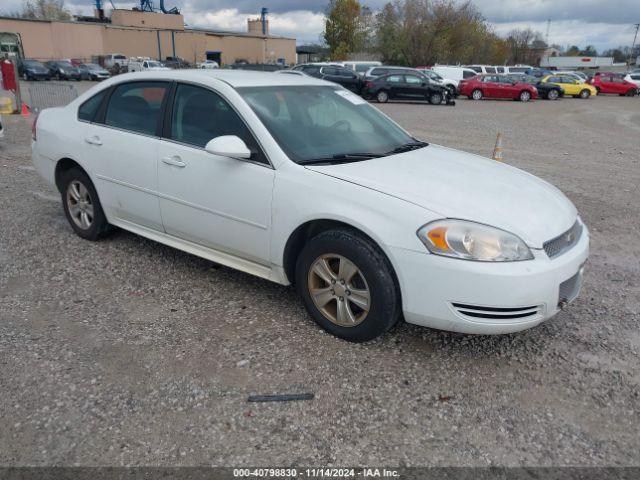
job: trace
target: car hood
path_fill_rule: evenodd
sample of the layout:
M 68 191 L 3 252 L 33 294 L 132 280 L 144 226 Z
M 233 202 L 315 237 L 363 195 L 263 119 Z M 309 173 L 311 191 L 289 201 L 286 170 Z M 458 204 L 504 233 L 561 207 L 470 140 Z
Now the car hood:
M 561 234 L 570 228 L 576 220 L 577 212 L 572 203 L 554 186 L 534 176 L 516 168 L 482 157 L 435 145 L 430 145 L 424 148 L 401 154 L 353 163 L 323 166 L 317 165 L 305 167 L 310 170 L 369 188 L 420 206 L 446 218 L 464 219 L 494 226 L 516 234 L 532 248 L 542 248 L 543 243 Z

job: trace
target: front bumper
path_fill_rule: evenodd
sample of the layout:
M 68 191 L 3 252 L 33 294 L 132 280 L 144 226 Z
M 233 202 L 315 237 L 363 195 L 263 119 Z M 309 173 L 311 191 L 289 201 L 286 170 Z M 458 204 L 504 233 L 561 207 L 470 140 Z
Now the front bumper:
M 475 334 L 502 334 L 528 329 L 556 315 L 565 304 L 576 297 L 581 286 L 583 266 L 587 259 L 589 250 L 589 235 L 585 226 L 579 242 L 565 253 L 553 259 L 549 259 L 543 250 L 533 250 L 535 259 L 530 261 L 499 263 L 473 262 L 391 247 L 391 255 L 400 283 L 404 315 L 407 322 L 438 329 Z

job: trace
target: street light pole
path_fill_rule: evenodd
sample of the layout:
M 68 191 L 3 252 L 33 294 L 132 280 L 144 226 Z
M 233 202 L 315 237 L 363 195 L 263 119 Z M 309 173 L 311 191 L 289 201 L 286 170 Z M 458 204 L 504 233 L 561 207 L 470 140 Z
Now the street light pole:
M 634 38 L 631 49 L 628 59 L 628 68 L 630 68 L 632 55 L 634 54 L 635 45 L 638 34 L 638 32 L 640 28 L 640 23 L 636 23 L 635 25 L 634 23 L 635 29 L 635 33 Z

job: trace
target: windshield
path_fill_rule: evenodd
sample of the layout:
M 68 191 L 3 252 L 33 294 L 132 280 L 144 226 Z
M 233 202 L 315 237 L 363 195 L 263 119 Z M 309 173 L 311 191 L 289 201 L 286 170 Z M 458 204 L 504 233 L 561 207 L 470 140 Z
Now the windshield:
M 239 92 L 288 156 L 297 163 L 302 164 L 338 156 L 355 154 L 377 156 L 384 155 L 397 148 L 416 141 L 412 137 L 384 116 L 375 108 L 353 93 L 330 86 L 269 86 L 238 88 Z
M 153 61 L 149 61 L 148 63 L 148 67 L 153 68 L 160 67 L 164 66 L 159 62 Z
M 72 64 L 70 62 L 64 61 L 60 61 L 56 63 L 61 67 L 70 68 L 74 68 Z
M 40 62 L 33 60 L 24 60 L 23 63 L 25 66 L 32 67 L 43 67 L 43 66 Z

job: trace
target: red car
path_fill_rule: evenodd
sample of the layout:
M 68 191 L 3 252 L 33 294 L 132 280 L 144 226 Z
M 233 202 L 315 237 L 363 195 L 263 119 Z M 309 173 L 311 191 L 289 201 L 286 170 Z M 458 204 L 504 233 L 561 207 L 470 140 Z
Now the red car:
M 469 79 L 460 81 L 458 89 L 460 95 L 464 95 L 473 100 L 479 100 L 483 98 L 508 99 L 520 100 L 525 102 L 537 98 L 538 94 L 536 87 L 527 83 L 521 83 L 505 75 L 487 74 L 482 75 L 478 75 Z
M 638 93 L 638 89 L 636 85 L 624 79 L 624 75 L 607 72 L 597 72 L 589 82 L 592 85 L 597 89 L 599 94 L 618 94 L 621 96 L 633 96 Z

